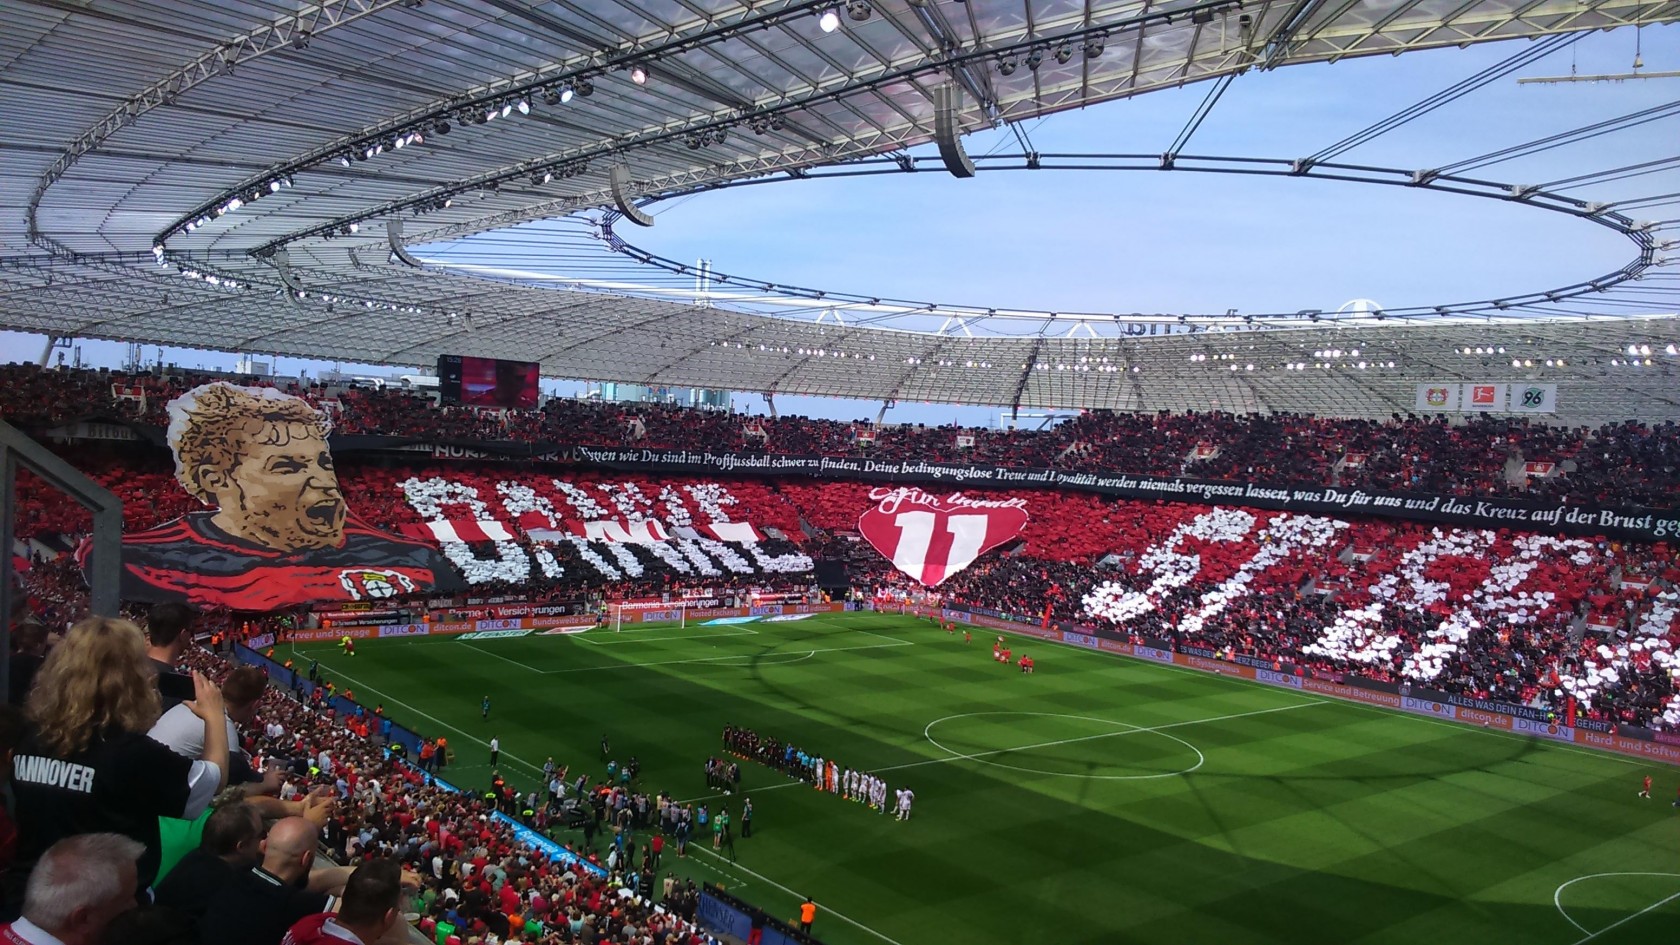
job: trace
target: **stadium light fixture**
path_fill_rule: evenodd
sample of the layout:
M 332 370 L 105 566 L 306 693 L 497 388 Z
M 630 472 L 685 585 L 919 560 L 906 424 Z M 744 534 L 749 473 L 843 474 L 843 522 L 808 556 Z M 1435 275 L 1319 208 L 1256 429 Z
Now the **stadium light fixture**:
M 637 65 L 630 69 L 629 76 L 632 82 L 639 86 L 645 86 L 648 80 L 648 72 L 643 66 Z
M 1000 74 L 1007 77 L 1015 73 L 1019 66 L 1019 60 L 1013 55 L 1001 57 L 998 61 L 998 70 Z
M 873 12 L 871 4 L 865 0 L 850 0 L 847 5 L 848 16 L 853 20 L 859 22 L 868 20 Z
M 1064 65 L 1070 61 L 1073 55 L 1073 48 L 1069 42 L 1064 41 L 1057 46 L 1053 54 L 1057 64 Z
M 1029 70 L 1036 72 L 1042 63 L 1044 55 L 1044 51 L 1042 47 L 1035 46 L 1030 49 L 1025 61 L 1025 63 Z
M 575 94 L 575 90 L 573 86 L 567 85 L 560 90 L 559 97 L 560 104 L 567 104 L 571 102 Z
M 831 33 L 838 29 L 840 25 L 840 18 L 838 12 L 833 8 L 828 8 L 823 11 L 819 18 L 819 26 L 823 33 Z

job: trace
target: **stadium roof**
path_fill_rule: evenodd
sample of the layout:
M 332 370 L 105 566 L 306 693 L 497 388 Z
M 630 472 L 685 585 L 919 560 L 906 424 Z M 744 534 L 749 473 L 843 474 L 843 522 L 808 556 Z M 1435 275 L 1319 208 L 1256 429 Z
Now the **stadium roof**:
M 696 301 L 620 279 L 541 280 L 422 264 L 427 244 L 564 215 L 580 237 L 618 246 L 613 171 L 624 175 L 619 204 L 772 173 L 808 173 L 846 162 L 904 158 L 904 148 L 934 140 L 937 89 L 959 89 L 958 125 L 966 131 L 1255 68 L 1677 20 L 1680 2 L 1615 0 L 1078 2 L 1063 0 L 868 0 L 759 3 L 611 0 L 571 4 L 484 0 L 364 0 L 307 5 L 204 2 L 10 4 L 0 55 L 0 326 L 50 334 L 356 361 L 428 365 L 442 352 L 537 360 L 551 376 L 869 398 L 1051 407 L 1298 410 L 1378 416 L 1411 407 L 1416 383 L 1455 380 L 1560 381 L 1568 420 L 1680 416 L 1671 348 L 1680 338 L 1675 318 L 1597 320 L 1606 308 L 1545 309 L 1549 296 L 1488 302 L 1423 324 L 1374 312 L 1253 324 L 1194 316 L 1147 335 L 1121 317 L 1029 315 L 1016 337 L 970 337 L 965 313 L 928 331 L 884 330 L 850 299 L 837 319 L 807 297 L 807 318 L 764 318 L 787 294 L 770 284 Z M 1634 246 L 1628 269 L 1573 289 L 1601 294 L 1660 263 L 1662 222 L 1561 198 L 1559 210 L 1621 230 Z

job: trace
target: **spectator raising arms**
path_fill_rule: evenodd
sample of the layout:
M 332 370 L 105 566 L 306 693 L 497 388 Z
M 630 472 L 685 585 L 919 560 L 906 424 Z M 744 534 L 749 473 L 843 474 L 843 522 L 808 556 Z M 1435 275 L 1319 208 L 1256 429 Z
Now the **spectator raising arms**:
M 38 858 L 59 839 L 82 833 L 117 832 L 141 842 L 137 876 L 143 887 L 152 883 L 160 860 L 159 816 L 196 819 L 223 785 L 227 768 L 228 739 L 221 692 L 200 674 L 193 674 L 197 695 L 192 711 L 207 721 L 200 759 L 184 758 L 146 735 L 159 716 L 159 697 L 145 663 L 145 643 L 139 627 L 126 620 L 93 617 L 76 624 L 43 664 L 25 710 L 32 727 L 14 757 L 12 781 L 19 832 L 17 856 L 5 875 L 6 911 L 13 916 L 22 900 L 25 881 Z

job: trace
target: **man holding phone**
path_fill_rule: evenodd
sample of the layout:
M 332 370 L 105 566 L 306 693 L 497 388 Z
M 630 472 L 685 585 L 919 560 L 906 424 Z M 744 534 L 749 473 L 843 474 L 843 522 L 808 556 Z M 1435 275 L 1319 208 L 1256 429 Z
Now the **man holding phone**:
M 167 711 L 181 703 L 193 700 L 195 696 L 194 684 L 190 676 L 177 670 L 177 665 L 190 639 L 190 627 L 194 614 L 193 609 L 184 603 L 170 602 L 154 606 L 149 612 L 146 623 L 147 665 L 157 677 L 163 710 Z
M 263 670 L 250 666 L 241 666 L 230 672 L 220 687 L 225 713 L 223 723 L 226 727 L 231 769 L 227 784 L 263 780 L 263 773 L 252 770 L 248 758 L 239 748 L 238 725 L 251 723 L 269 679 Z M 202 754 L 209 724 L 192 711 L 188 705 L 181 704 L 165 712 L 149 733 L 150 737 L 184 757 L 195 758 Z M 160 675 L 160 686 L 169 678 Z

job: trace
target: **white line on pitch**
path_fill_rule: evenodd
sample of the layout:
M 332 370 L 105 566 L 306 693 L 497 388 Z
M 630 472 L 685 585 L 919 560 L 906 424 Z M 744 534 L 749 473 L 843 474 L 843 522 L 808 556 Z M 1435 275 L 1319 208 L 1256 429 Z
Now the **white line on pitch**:
M 713 866 L 701 860 L 694 861 L 699 865 L 716 872 L 742 887 L 750 885 L 745 879 L 742 879 L 740 873 L 727 870 L 720 866 Z M 696 852 L 700 852 L 701 848 L 698 846 L 695 847 Z M 736 866 L 733 861 L 731 861 L 731 866 Z
M 1142 733 L 1158 732 L 1169 729 L 1286 711 L 1324 704 L 1329 700 L 1314 700 L 1290 705 L 1202 719 L 1165 724 L 1151 727 L 1141 727 L 1133 726 L 1123 731 L 1109 732 L 1058 740 L 1031 745 L 999 749 L 967 754 L 962 754 L 873 769 L 875 771 L 890 771 L 954 761 L 976 759 L 1010 752 L 1031 750 Z M 1130 725 L 1123 722 L 1112 722 L 1118 725 Z
M 761 656 L 772 656 L 777 654 L 771 653 L 752 653 L 636 663 L 629 662 L 587 667 L 572 667 L 561 669 L 538 671 L 547 674 L 560 674 L 580 672 L 594 672 L 621 669 L 683 664 L 710 663 L 728 660 L 748 660 Z M 801 659 L 820 653 L 866 650 L 915 645 L 911 642 L 896 642 L 863 646 L 827 648 L 811 650 Z
M 866 769 L 871 772 L 885 772 L 972 759 L 1018 751 L 1027 751 L 1090 740 L 1157 731 L 1291 710 L 1325 704 L 1332 700 L 1316 700 L 1249 712 L 1170 723 L 1152 727 L 1130 726 L 1127 730 L 992 750 L 970 754 L 952 755 L 889 766 Z M 783 783 L 752 789 L 743 789 L 740 793 L 745 795 L 798 786 L 808 786 L 807 781 L 791 780 Z M 675 802 L 685 804 L 725 797 L 727 795 L 709 795 Z M 1115 722 L 1111 724 L 1127 725 L 1131 723 Z
M 1680 892 L 1677 892 L 1611 924 L 1578 940 L 1574 945 L 1582 945 L 1622 925 L 1656 909 L 1676 899 L 1680 899 Z
M 1564 890 L 1577 883 L 1593 879 L 1625 877 L 1630 876 L 1680 878 L 1680 873 L 1662 872 L 1642 872 L 1605 872 L 1581 875 L 1561 883 L 1554 891 L 1554 906 L 1562 917 L 1582 933 L 1594 934 L 1572 918 L 1562 904 L 1561 899 Z
M 488 741 L 473 735 L 411 705 L 396 699 L 389 693 L 367 684 L 338 669 L 329 667 L 331 671 L 350 682 L 356 687 L 386 696 L 384 701 L 407 710 L 420 717 L 427 719 L 488 749 L 489 745 Z M 543 774 L 540 766 L 533 765 L 508 752 L 503 751 L 502 755 L 536 773 Z
M 579 635 L 579 641 L 592 646 L 605 646 L 623 644 L 642 644 L 672 642 L 683 642 L 711 638 L 757 635 L 757 631 L 746 629 L 727 632 L 686 635 L 674 635 L 665 637 L 647 638 L 593 640 L 586 635 Z M 638 631 L 622 631 L 625 633 L 650 632 L 646 630 Z
M 534 672 L 540 673 L 543 672 L 527 664 L 513 660 L 477 646 L 468 640 L 464 645 L 476 651 L 504 662 Z
M 821 910 L 891 945 L 903 945 L 894 939 L 839 912 L 827 904 L 821 904 Z M 758 879 L 795 898 L 796 901 L 803 901 L 806 897 L 738 863 L 732 863 L 733 867 Z M 696 846 L 692 848 L 702 854 L 713 857 L 722 861 L 722 857 L 703 847 Z

